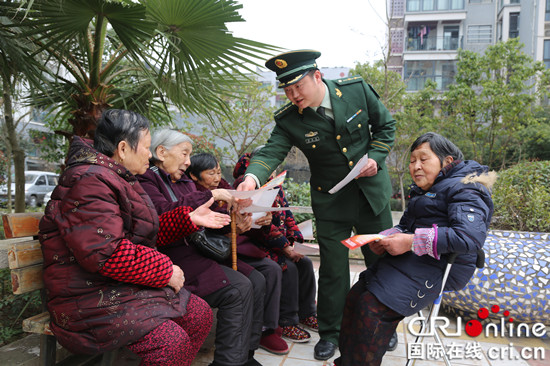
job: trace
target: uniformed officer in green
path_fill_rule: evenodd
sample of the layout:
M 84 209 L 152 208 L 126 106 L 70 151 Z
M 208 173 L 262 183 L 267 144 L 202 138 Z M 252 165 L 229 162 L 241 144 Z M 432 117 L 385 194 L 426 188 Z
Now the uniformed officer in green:
M 298 50 L 277 55 L 266 62 L 266 67 L 276 72 L 279 85 L 284 91 L 290 102 L 275 113 L 274 117 L 276 124 L 266 145 L 253 158 L 246 172 L 245 179 L 237 189 L 251 190 L 265 183 L 272 172 L 285 158 L 292 146 L 298 147 L 307 157 L 311 173 L 311 195 L 320 249 L 320 262 L 318 292 L 318 316 L 320 340 L 315 347 L 315 358 L 325 360 L 333 356 L 337 347 L 341 320 L 346 296 L 350 286 L 348 250 L 340 241 L 349 237 L 353 230 L 359 234 L 376 233 L 393 226 L 389 204 L 392 188 L 385 160 L 393 145 L 395 129 L 395 121 L 380 100 L 375 90 L 360 77 L 352 77 L 335 80 L 324 80 L 315 61 L 322 53 L 311 50 Z M 346 176 L 367 152 L 368 163 L 361 171 L 358 177 L 334 194 L 329 193 L 330 189 Z M 367 267 L 377 258 L 365 245 L 362 249 Z

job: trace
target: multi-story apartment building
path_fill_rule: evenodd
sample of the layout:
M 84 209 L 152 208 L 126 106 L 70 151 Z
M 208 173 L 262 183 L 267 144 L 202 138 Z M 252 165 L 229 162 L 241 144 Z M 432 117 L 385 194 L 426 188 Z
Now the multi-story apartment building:
M 390 17 L 390 68 L 402 75 L 408 86 L 408 91 L 414 91 L 422 88 L 427 79 L 435 80 L 439 90 L 445 90 L 453 82 L 456 71 L 456 60 L 459 48 L 481 53 L 489 46 L 499 41 L 505 41 L 510 38 L 518 37 L 525 46 L 523 50 L 535 60 L 544 61 L 550 68 L 550 0 L 386 0 Z

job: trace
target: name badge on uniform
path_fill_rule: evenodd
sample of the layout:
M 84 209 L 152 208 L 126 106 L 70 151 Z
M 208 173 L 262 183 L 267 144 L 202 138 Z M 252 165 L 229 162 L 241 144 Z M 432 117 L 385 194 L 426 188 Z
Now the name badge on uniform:
M 436 197 L 436 193 L 428 192 L 425 194 L 425 196 L 430 198 L 434 198 Z

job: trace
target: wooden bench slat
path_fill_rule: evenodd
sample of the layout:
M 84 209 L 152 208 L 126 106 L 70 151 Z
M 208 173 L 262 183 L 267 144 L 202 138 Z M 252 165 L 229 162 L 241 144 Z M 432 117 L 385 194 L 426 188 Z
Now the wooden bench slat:
M 50 316 L 48 312 L 44 312 L 23 320 L 22 327 L 25 332 L 41 334 L 53 335 L 50 329 Z
M 32 213 L 22 213 L 6 214 L 2 215 L 5 237 L 8 238 L 31 236 L 37 235 L 39 228 L 39 222 L 43 215 L 43 213 L 37 212 Z
M 30 266 L 24 268 L 16 269 L 11 270 L 12 288 L 14 294 L 22 294 L 38 289 L 42 289 L 44 286 L 42 275 L 43 273 L 43 266 L 41 263 L 36 265 Z
M 8 261 L 10 269 L 17 269 L 33 265 L 43 263 L 43 255 L 41 249 L 41 243 L 37 240 L 29 240 L 22 242 L 14 243 L 11 248 L 8 252 Z

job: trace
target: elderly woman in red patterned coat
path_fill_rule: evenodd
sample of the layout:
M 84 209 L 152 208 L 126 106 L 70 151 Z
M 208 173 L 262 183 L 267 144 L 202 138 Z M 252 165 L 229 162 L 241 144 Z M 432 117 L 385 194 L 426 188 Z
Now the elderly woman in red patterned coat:
M 76 353 L 95 354 L 125 346 L 142 358 L 141 365 L 189 365 L 209 332 L 212 320 L 212 310 L 203 300 L 183 289 L 184 281 L 182 270 L 154 248 L 199 230 L 199 225 L 217 228 L 227 225 L 230 217 L 209 210 L 205 204 L 193 211 L 188 207 L 182 207 L 158 216 L 153 205 L 134 175 L 144 172 L 148 167 L 150 137 L 148 121 L 139 114 L 122 110 L 106 110 L 98 123 L 93 146 L 86 140 L 75 136 L 71 145 L 65 170 L 40 223 L 40 238 L 44 259 L 44 280 L 48 295 L 47 306 L 51 316 L 51 328 L 61 345 Z

